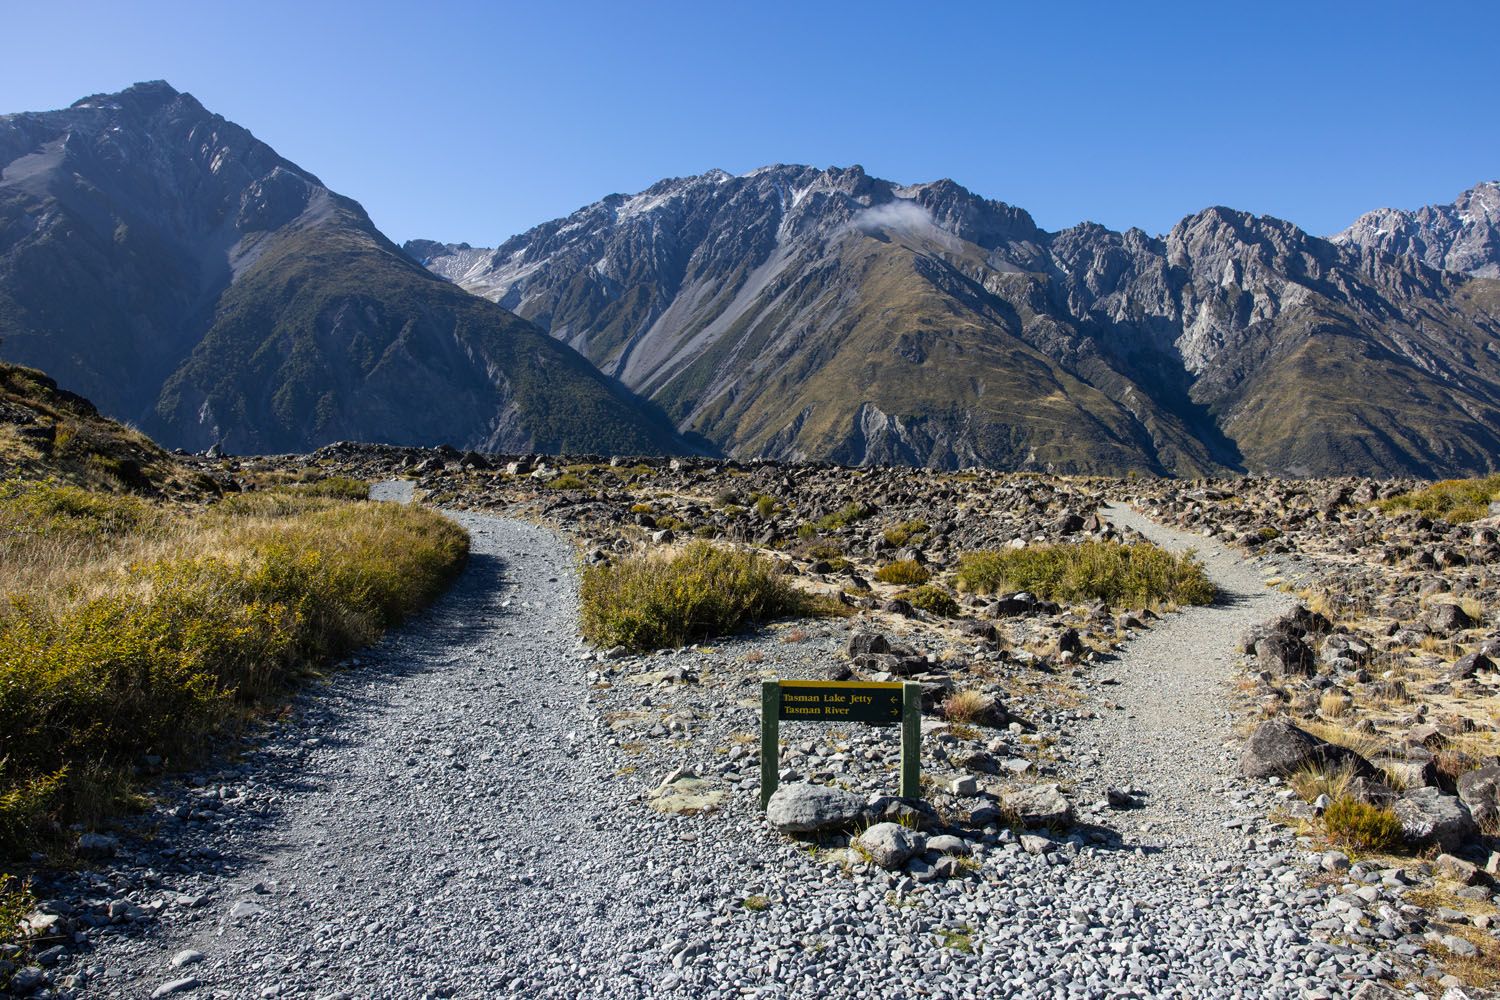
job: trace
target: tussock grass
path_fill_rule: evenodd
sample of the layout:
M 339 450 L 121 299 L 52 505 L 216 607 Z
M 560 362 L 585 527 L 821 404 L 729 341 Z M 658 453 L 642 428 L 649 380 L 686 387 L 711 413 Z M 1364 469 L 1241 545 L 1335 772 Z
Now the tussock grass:
M 915 586 L 927 583 L 932 575 L 928 569 L 914 560 L 901 560 L 881 566 L 875 573 L 876 579 L 881 582 L 906 586 Z
M 1403 842 L 1403 828 L 1401 822 L 1392 810 L 1365 803 L 1350 797 L 1334 798 L 1322 816 L 1324 830 L 1332 841 L 1348 849 L 1370 851 L 1387 852 L 1399 849 Z
M 812 522 L 814 528 L 818 531 L 826 532 L 838 530 L 849 526 L 858 521 L 871 516 L 874 512 L 873 507 L 857 502 L 852 502 L 841 509 Z
M 698 541 L 677 554 L 648 556 L 585 569 L 581 586 L 581 628 L 586 639 L 598 646 L 621 646 L 635 650 L 677 647 L 716 635 L 731 634 L 749 623 L 785 616 L 825 613 L 827 609 L 816 599 L 797 590 L 776 573 L 772 562 L 754 554 Z
M 990 696 L 978 690 L 968 689 L 955 692 L 947 697 L 943 703 L 944 718 L 951 723 L 973 725 L 988 724 L 994 715 L 995 700 Z
M 931 585 L 927 585 L 911 589 L 904 590 L 895 595 L 899 599 L 906 600 L 914 607 L 940 617 L 952 618 L 960 615 L 960 608 L 956 600 L 943 588 Z
M 903 522 L 885 531 L 884 536 L 886 542 L 895 547 L 904 547 L 915 537 L 928 531 L 930 527 L 926 521 L 918 519 Z
M 1101 599 L 1113 605 L 1145 605 L 1158 602 L 1191 605 L 1211 604 L 1217 592 L 1199 562 L 1190 554 L 1174 555 L 1150 543 L 1085 542 L 1074 544 L 1041 545 L 1014 550 L 983 550 L 966 554 L 960 560 L 956 578 L 961 588 L 978 593 L 993 593 L 1007 589 L 1028 591 L 1047 600 L 1066 602 Z
M 1425 488 L 1381 501 L 1378 505 L 1383 511 L 1414 510 L 1433 518 L 1439 518 L 1454 524 L 1476 520 L 1487 516 L 1489 503 L 1500 499 L 1500 473 L 1482 478 L 1439 481 Z
M 1311 803 L 1321 795 L 1328 795 L 1331 800 L 1347 797 L 1350 785 L 1357 773 L 1349 766 L 1339 766 L 1327 770 L 1313 766 L 1307 766 L 1288 776 L 1288 784 L 1297 795 L 1305 801 Z
M 199 512 L 51 484 L 10 484 L 0 490 L 0 664 L 0 854 L 31 850 L 60 822 L 93 822 L 113 808 L 141 754 L 184 760 L 307 669 L 365 643 L 439 594 L 463 562 L 468 542 L 461 528 L 433 513 L 416 508 L 333 499 L 351 489 L 339 482 L 327 487 L 247 494 Z

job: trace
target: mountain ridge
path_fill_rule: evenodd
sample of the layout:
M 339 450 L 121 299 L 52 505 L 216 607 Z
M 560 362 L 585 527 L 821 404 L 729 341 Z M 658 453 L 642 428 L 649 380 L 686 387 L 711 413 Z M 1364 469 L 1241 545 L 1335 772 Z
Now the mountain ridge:
M 39 367 L 110 414 L 134 421 L 165 444 L 199 449 L 221 443 L 240 451 L 307 451 L 335 440 L 358 438 L 401 444 L 449 443 L 500 450 L 648 453 L 689 450 L 659 413 L 530 324 L 436 279 L 379 232 L 358 202 L 332 191 L 243 128 L 207 111 L 197 100 L 159 81 L 82 99 L 66 110 L 0 116 L 0 333 L 6 358 Z
M 861 169 L 774 165 L 733 177 L 721 171 L 662 181 L 635 195 L 612 195 L 488 249 L 421 244 L 428 268 L 529 318 L 665 409 L 674 420 L 739 456 L 909 462 L 947 467 L 969 462 L 1081 472 L 1130 470 L 1187 475 L 1242 468 L 1287 473 L 1439 474 L 1492 468 L 1500 452 L 1489 421 L 1500 413 L 1494 288 L 1383 251 L 1322 240 L 1282 220 L 1216 206 L 1187 217 L 1162 236 L 1086 223 L 1048 234 L 1023 209 L 975 195 L 952 180 L 903 185 L 870 177 Z M 1373 406 L 1345 377 L 1351 368 L 1378 375 L 1396 397 Z M 1058 431 L 1070 421 L 1090 429 L 1086 439 Z

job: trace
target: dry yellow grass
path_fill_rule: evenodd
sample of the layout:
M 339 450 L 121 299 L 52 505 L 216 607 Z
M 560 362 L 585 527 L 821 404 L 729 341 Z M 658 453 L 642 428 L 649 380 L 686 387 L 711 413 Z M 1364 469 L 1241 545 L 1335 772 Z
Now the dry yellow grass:
M 276 694 L 302 670 L 376 637 L 382 629 L 434 598 L 461 563 L 468 546 L 461 528 L 427 510 L 338 500 L 352 490 L 343 486 L 247 495 L 198 511 L 52 485 L 12 483 L 0 488 L 0 561 L 7 569 L 0 587 L 0 724 L 5 752 L 0 761 L 0 850 L 28 850 L 53 819 L 91 821 L 111 809 L 140 753 L 181 759 L 259 700 Z
M 993 713 L 995 699 L 980 691 L 970 689 L 955 692 L 947 697 L 943 704 L 944 717 L 951 723 L 975 725 L 989 721 Z

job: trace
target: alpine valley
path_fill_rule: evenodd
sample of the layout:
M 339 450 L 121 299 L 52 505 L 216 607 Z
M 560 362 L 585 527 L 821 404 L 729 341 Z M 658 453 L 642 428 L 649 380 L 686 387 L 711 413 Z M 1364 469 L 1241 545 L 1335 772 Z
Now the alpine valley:
M 36 367 L 172 448 L 297 452 L 345 439 L 494 451 L 647 454 L 717 451 L 736 458 L 1188 476 L 1244 471 L 1294 475 L 1456 475 L 1500 468 L 1500 187 L 1482 183 L 1449 205 L 1371 213 L 1329 240 L 1285 222 L 1218 207 L 1187 217 L 1163 237 L 1084 224 L 1059 232 L 1041 230 L 1024 210 L 978 196 L 949 180 L 904 186 L 849 169 L 782 165 L 663 181 L 635 196 L 615 195 L 488 249 L 420 240 L 398 249 L 354 202 L 185 94 L 160 81 L 83 99 L 66 110 L 0 116 L 0 358 Z

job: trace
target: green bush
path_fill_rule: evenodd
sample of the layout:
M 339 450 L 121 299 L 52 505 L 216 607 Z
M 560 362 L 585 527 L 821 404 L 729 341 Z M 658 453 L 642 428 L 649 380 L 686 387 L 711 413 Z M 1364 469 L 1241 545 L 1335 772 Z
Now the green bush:
M 909 520 L 885 531 L 884 538 L 891 545 L 897 547 L 904 547 L 915 537 L 928 531 L 929 527 L 928 523 L 922 520 Z
M 957 617 L 960 612 L 959 603 L 947 592 L 939 587 L 928 585 L 902 591 L 895 596 L 899 599 L 905 600 L 916 608 L 941 617 Z
M 907 586 L 914 586 L 927 583 L 932 575 L 928 569 L 914 560 L 902 560 L 881 566 L 875 573 L 876 579 L 882 582 Z
M 754 501 L 756 511 L 759 517 L 763 519 L 768 519 L 773 516 L 777 503 L 774 497 L 764 494 L 757 494 Z
M 1452 524 L 1468 522 L 1487 516 L 1489 503 L 1500 500 L 1500 473 L 1483 478 L 1439 481 L 1425 488 L 1382 501 L 1378 506 L 1387 512 L 1403 509 L 1415 510 L 1433 518 L 1440 518 Z
M 839 510 L 823 517 L 813 523 L 816 530 L 826 532 L 842 529 L 872 515 L 874 511 L 873 507 L 857 502 L 852 502 Z
M 956 578 L 960 586 L 975 593 L 991 593 L 1008 589 L 1028 591 L 1044 599 L 1062 602 L 1102 600 L 1115 605 L 1143 605 L 1155 602 L 1195 605 L 1211 603 L 1217 593 L 1202 567 L 1191 554 L 1177 556 L 1149 543 L 1085 542 L 1076 544 L 1032 546 L 1022 549 L 986 550 L 965 554 L 959 561 Z
M 570 472 L 566 472 L 546 482 L 547 488 L 555 490 L 579 490 L 587 488 L 587 481 L 578 475 Z
M 698 541 L 676 555 L 644 557 L 585 569 L 582 581 L 580 621 L 584 637 L 597 646 L 622 646 L 634 650 L 678 647 L 708 637 L 736 632 L 747 623 L 813 612 L 815 603 L 775 573 L 771 562 L 755 555 Z
M 1351 797 L 1341 797 L 1333 800 L 1322 816 L 1323 827 L 1331 840 L 1349 849 L 1373 851 L 1390 851 L 1399 848 L 1404 840 L 1402 823 L 1392 810 L 1363 802 Z

